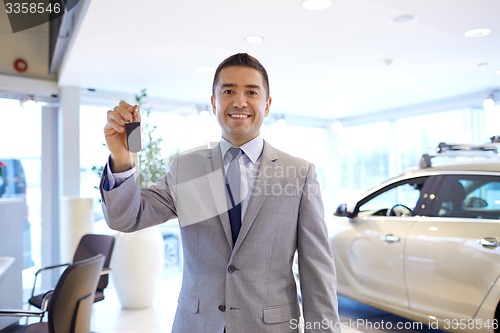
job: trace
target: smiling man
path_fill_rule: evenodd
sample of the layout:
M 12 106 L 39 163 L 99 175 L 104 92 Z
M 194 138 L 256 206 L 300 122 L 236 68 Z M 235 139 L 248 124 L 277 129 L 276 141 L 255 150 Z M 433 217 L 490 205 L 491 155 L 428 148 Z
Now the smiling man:
M 256 138 L 260 133 L 260 128 L 264 119 L 268 115 L 272 99 L 269 95 L 269 91 L 267 75 L 263 68 L 260 71 L 251 67 L 237 66 L 230 66 L 228 67 L 220 67 L 216 73 L 213 86 L 211 100 L 213 111 L 216 115 L 222 130 L 222 137 L 229 141 L 234 145 L 238 147 Z
M 130 233 L 177 217 L 180 225 L 184 253 L 183 278 L 172 332 L 177 333 L 235 333 L 298 332 L 301 327 L 307 332 L 341 332 L 337 304 L 335 268 L 326 230 L 322 200 L 313 164 L 289 155 L 274 148 L 261 137 L 260 129 L 264 119 L 269 113 L 271 102 L 267 72 L 257 59 L 245 53 L 231 56 L 220 64 L 214 76 L 211 103 L 221 129 L 221 142 L 212 149 L 204 149 L 177 156 L 173 161 L 167 174 L 154 185 L 146 189 L 139 189 L 135 175 L 135 157 L 127 149 L 125 123 L 132 120 L 139 121 L 140 117 L 135 106 L 122 102 L 109 112 L 104 132 L 111 155 L 101 183 L 104 213 L 110 228 Z M 298 320 L 301 314 L 296 283 L 292 268 L 296 251 L 298 256 L 301 295 L 304 324 Z

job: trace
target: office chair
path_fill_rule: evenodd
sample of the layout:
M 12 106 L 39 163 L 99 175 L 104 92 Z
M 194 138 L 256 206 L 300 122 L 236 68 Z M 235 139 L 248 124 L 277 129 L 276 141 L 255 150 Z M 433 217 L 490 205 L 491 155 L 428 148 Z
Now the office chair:
M 91 234 L 86 234 L 81 239 L 78 245 L 73 258 L 73 262 L 75 262 L 90 258 L 98 254 L 102 254 L 105 258 L 104 263 L 104 268 L 101 274 L 102 275 L 97 286 L 94 298 L 94 302 L 102 301 L 104 298 L 104 290 L 107 286 L 109 282 L 109 267 L 112 253 L 114 246 L 115 238 L 109 235 Z M 54 265 L 41 268 L 36 272 L 33 286 L 30 298 L 28 302 L 30 306 L 32 305 L 42 310 L 43 299 L 45 294 L 41 294 L 35 295 L 37 276 L 43 272 L 57 268 L 68 266 L 69 262 L 62 264 Z
M 40 321 L 29 325 L 13 325 L 1 332 L 18 333 L 90 333 L 92 307 L 99 278 L 100 278 L 105 258 L 101 253 L 91 258 L 75 262 L 69 265 L 64 271 L 58 281 L 54 290 L 47 293 L 43 299 L 42 309 L 38 311 L 6 309 L 8 310 L 0 310 L 0 316 L 21 317 L 39 317 Z M 48 315 L 48 321 L 41 321 L 46 312 Z

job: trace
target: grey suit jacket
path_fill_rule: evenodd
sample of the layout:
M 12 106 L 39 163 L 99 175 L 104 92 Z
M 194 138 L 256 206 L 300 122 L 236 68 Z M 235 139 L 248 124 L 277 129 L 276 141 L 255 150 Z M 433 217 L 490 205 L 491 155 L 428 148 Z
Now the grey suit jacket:
M 335 266 L 328 240 L 320 191 L 313 165 L 276 149 L 265 142 L 259 172 L 252 187 L 252 193 L 237 241 L 233 249 L 224 185 L 220 147 L 195 151 L 178 157 L 173 161 L 170 171 L 156 184 L 147 189 L 139 189 L 133 176 L 111 191 L 101 190 L 106 221 L 111 228 L 125 232 L 132 232 L 178 217 L 184 253 L 184 265 L 182 285 L 172 332 L 178 333 L 219 333 L 226 328 L 227 333 L 298 332 L 300 311 L 296 285 L 292 268 L 294 255 L 297 249 L 305 332 L 340 332 L 337 304 Z

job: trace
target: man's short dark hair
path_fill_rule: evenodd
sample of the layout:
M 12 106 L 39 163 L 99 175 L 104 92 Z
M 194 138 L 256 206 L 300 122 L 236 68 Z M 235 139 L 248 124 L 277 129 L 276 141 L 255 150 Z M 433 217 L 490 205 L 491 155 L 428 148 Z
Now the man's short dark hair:
M 216 70 L 214 77 L 212 89 L 212 95 L 215 96 L 215 89 L 221 70 L 228 67 L 238 66 L 243 67 L 247 67 L 252 68 L 260 72 L 263 78 L 264 87 L 266 92 L 266 97 L 270 97 L 269 85 L 269 81 L 268 77 L 267 72 L 262 64 L 255 58 L 246 53 L 239 53 L 229 57 L 219 64 L 218 68 Z

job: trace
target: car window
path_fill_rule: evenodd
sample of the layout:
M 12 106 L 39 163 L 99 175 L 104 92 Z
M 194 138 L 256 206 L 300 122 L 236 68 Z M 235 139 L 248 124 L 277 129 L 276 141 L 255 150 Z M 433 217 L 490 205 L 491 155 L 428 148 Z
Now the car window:
M 422 189 L 428 177 L 419 177 L 410 179 L 389 185 L 376 193 L 366 201 L 361 203 L 359 207 L 359 215 L 401 216 L 410 216 L 415 208 L 420 197 Z
M 435 200 L 431 214 L 431 216 L 471 218 L 484 219 L 500 219 L 500 177 L 496 176 L 478 175 L 450 175 L 444 177 L 442 182 L 437 191 Z

